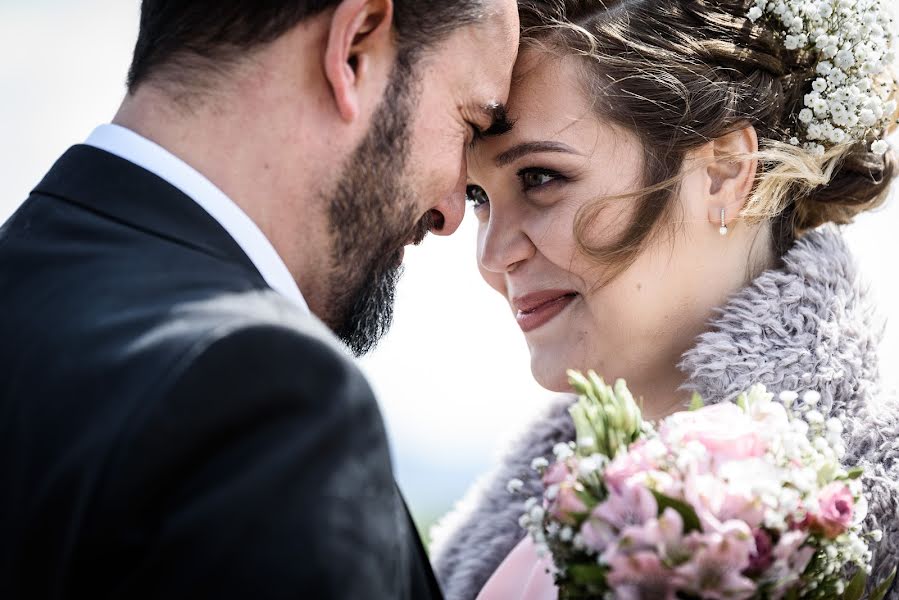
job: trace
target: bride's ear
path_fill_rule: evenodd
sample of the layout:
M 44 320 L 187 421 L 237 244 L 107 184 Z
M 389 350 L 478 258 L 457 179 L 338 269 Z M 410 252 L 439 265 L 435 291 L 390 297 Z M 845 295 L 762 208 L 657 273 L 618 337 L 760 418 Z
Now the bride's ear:
M 706 209 L 710 223 L 717 227 L 728 226 L 736 220 L 747 202 L 756 178 L 758 163 L 757 158 L 746 158 L 756 154 L 759 148 L 757 132 L 753 126 L 747 125 L 739 129 L 711 141 L 700 151 L 704 159 L 704 181 Z

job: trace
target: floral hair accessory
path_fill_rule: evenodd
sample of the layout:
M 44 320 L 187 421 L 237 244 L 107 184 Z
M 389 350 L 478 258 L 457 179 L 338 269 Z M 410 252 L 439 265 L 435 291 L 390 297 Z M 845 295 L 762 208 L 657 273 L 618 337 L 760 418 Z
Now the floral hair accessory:
M 871 141 L 870 150 L 882 156 L 890 147 L 883 137 L 896 114 L 897 102 L 892 98 L 896 83 L 890 73 L 890 65 L 895 62 L 896 35 L 894 23 L 883 0 L 756 0 L 747 17 L 754 23 L 762 19 L 784 37 L 785 49 L 809 54 L 816 60 L 816 77 L 812 83 L 812 91 L 804 96 L 804 108 L 797 114 L 798 132 L 790 141 L 793 145 L 801 145 L 819 156 L 824 154 L 826 148 L 846 143 Z

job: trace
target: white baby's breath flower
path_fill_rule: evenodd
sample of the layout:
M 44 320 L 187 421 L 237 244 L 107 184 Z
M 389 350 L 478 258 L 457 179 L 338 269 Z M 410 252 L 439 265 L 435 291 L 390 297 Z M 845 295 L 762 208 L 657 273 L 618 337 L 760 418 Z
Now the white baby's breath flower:
M 559 461 L 565 460 L 569 458 L 575 454 L 569 444 L 565 443 L 557 443 L 553 449 L 553 453 Z
M 553 484 L 548 486 L 545 492 L 545 497 L 551 501 L 555 499 L 558 495 L 560 489 L 558 484 Z
M 749 11 L 748 16 L 753 23 L 761 18 L 763 14 L 762 9 L 757 6 L 753 6 Z
M 884 155 L 889 149 L 889 144 L 883 139 L 874 141 L 871 146 L 871 151 L 875 154 L 880 155 Z
M 821 395 L 819 392 L 812 390 L 805 392 L 802 396 L 803 403 L 808 406 L 817 406 L 821 399 Z
M 794 391 L 784 391 L 779 394 L 779 399 L 785 406 L 789 407 L 798 399 L 799 395 Z
M 508 482 L 507 487 L 507 491 L 512 494 L 516 494 L 521 492 L 524 486 L 524 482 L 520 479 L 514 478 Z
M 826 422 L 826 429 L 831 432 L 839 434 L 843 432 L 844 427 L 840 419 L 835 417 L 830 417 Z
M 871 109 L 865 108 L 859 112 L 859 122 L 863 125 L 867 127 L 872 126 L 877 123 L 877 119 L 874 112 Z
M 798 116 L 800 121 L 807 124 L 813 121 L 815 116 L 812 110 L 807 108 L 801 110 Z
M 532 460 L 531 465 L 531 470 L 541 471 L 548 468 L 549 464 L 548 460 L 543 457 L 537 457 Z

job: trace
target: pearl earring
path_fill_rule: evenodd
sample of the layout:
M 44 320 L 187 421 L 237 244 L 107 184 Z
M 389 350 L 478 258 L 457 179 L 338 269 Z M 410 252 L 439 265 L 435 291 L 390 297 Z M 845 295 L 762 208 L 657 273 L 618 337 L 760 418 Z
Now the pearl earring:
M 719 232 L 721 236 L 726 236 L 728 233 L 728 228 L 726 222 L 726 211 L 723 207 L 721 210 L 721 226 Z

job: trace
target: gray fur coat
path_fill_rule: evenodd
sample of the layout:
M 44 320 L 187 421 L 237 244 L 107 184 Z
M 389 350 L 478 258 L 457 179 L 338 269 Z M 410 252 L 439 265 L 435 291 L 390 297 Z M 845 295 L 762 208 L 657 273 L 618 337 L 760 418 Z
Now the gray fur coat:
M 855 263 L 838 231 L 824 227 L 803 237 L 787 255 L 781 268 L 764 273 L 723 307 L 695 348 L 685 354 L 681 367 L 688 377 L 686 389 L 699 392 L 708 402 L 731 400 L 754 383 L 764 383 L 770 391 L 815 389 L 822 394 L 820 409 L 827 416 L 836 416 L 845 424 L 846 463 L 864 466 L 870 505 L 867 527 L 883 529 L 883 540 L 875 550 L 875 580 L 880 580 L 899 560 L 899 403 L 885 399 L 879 388 L 877 346 L 883 329 L 873 310 L 866 288 L 860 283 Z M 525 535 L 517 523 L 524 502 L 506 492 L 508 479 L 523 478 L 528 496 L 541 493 L 541 483 L 528 464 L 534 456 L 550 456 L 555 443 L 574 439 L 573 425 L 566 410 L 574 398 L 563 395 L 549 405 L 511 446 L 498 467 L 471 490 L 463 501 L 434 528 L 433 560 L 447 600 L 473 600 L 496 568 Z M 889 600 L 899 600 L 895 585 Z

